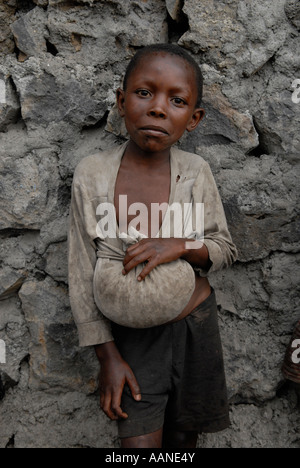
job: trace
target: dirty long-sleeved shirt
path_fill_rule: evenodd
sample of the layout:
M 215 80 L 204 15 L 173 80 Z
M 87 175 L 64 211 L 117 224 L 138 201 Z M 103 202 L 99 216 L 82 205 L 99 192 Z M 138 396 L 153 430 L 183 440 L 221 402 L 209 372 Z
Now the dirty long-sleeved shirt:
M 80 346 L 86 346 L 100 344 L 113 340 L 110 321 L 103 315 L 96 305 L 94 298 L 93 284 L 95 267 L 97 262 L 97 242 L 99 235 L 97 208 L 101 203 L 114 203 L 115 184 L 122 157 L 127 146 L 127 142 L 122 145 L 84 158 L 76 168 L 73 181 L 69 223 L 68 248 L 69 288 L 71 306 L 75 322 L 78 329 Z M 217 187 L 208 163 L 201 156 L 185 152 L 175 148 L 171 148 L 170 158 L 171 174 L 171 183 L 169 204 L 178 203 L 182 206 L 186 203 L 204 203 L 204 237 L 203 241 L 208 250 L 211 263 L 210 271 L 205 271 L 199 268 L 195 268 L 196 273 L 206 277 L 210 273 L 230 266 L 237 259 L 237 252 L 229 233 L 223 207 Z M 119 237 L 113 237 L 105 239 L 112 249 L 122 249 L 122 242 Z

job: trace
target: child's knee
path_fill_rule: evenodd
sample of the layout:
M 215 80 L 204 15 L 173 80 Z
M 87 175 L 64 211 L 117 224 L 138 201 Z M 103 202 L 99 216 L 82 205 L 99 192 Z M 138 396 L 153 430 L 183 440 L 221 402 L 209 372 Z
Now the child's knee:
M 198 435 L 198 433 L 193 431 L 183 431 L 167 430 L 164 434 L 164 446 L 167 448 L 193 448 L 196 446 Z

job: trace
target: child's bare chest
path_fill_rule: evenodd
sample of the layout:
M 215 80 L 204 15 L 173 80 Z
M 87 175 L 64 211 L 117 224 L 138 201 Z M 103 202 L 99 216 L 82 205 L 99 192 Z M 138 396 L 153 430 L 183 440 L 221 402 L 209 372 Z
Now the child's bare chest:
M 160 227 L 169 201 L 170 187 L 170 169 L 168 168 L 159 172 L 153 172 L 149 173 L 133 171 L 120 167 L 115 187 L 115 193 L 114 200 L 116 211 L 116 215 L 120 231 L 127 231 L 130 225 L 150 237 L 154 237 Z

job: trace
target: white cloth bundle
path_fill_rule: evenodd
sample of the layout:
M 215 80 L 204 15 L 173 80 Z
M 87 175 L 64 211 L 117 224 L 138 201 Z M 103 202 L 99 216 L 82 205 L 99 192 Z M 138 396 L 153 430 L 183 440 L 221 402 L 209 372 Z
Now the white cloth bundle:
M 128 246 L 146 237 L 130 226 L 127 234 L 123 233 L 119 236 L 123 242 L 123 251 L 101 240 L 97 245 L 98 249 L 97 254 L 98 258 L 94 276 L 94 297 L 96 304 L 105 317 L 114 322 L 127 327 L 144 328 L 161 325 L 177 317 L 188 303 L 194 291 L 195 285 L 195 274 L 191 264 L 181 259 L 155 267 L 143 281 L 138 281 L 137 278 L 144 267 L 145 263 L 140 264 L 125 275 L 122 274 L 124 257 Z

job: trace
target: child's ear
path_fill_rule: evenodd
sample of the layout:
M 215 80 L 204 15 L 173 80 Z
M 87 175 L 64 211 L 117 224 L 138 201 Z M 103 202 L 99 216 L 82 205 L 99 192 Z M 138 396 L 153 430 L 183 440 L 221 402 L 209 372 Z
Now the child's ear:
M 120 116 L 123 117 L 124 117 L 125 112 L 124 109 L 125 95 L 124 90 L 123 90 L 120 88 L 118 88 L 116 92 L 116 96 L 117 104 Z
M 196 108 L 194 111 L 191 119 L 187 126 L 186 130 L 189 132 L 193 131 L 198 125 L 203 118 L 205 114 L 205 112 L 203 108 Z

